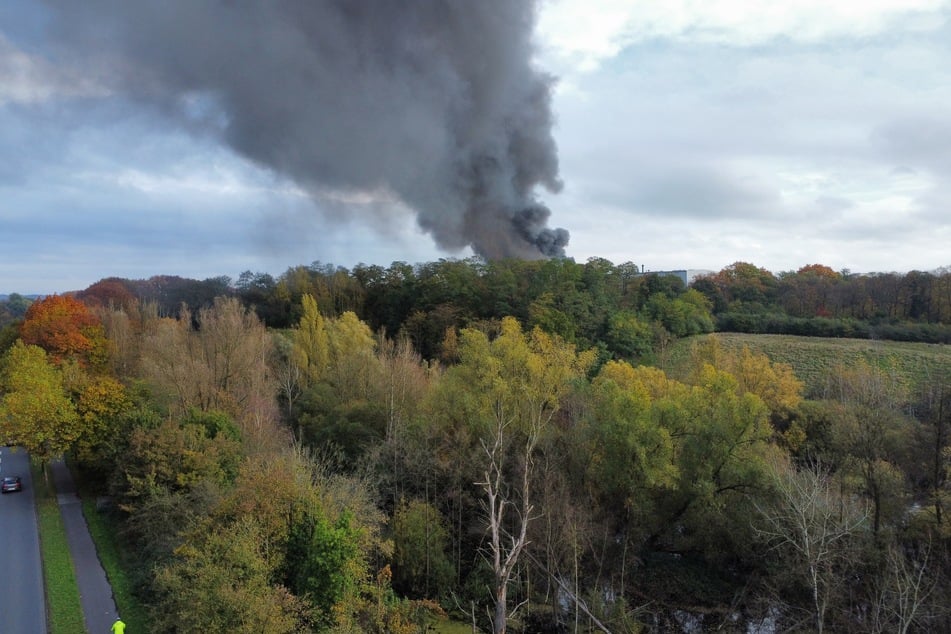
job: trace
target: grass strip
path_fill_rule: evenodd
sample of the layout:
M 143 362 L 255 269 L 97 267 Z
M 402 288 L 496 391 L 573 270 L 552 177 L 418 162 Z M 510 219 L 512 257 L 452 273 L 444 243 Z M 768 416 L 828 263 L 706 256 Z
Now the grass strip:
M 447 620 L 440 620 L 429 626 L 428 631 L 434 632 L 437 634 L 472 634 L 473 630 L 471 625 L 459 621 Z
M 34 496 L 36 504 L 40 545 L 46 590 L 48 627 L 49 634 L 85 634 L 85 626 L 79 592 L 61 513 L 52 484 L 45 479 L 42 471 L 36 464 L 32 464 Z
M 124 566 L 114 525 L 101 513 L 97 511 L 95 501 L 84 497 L 82 503 L 85 518 L 99 557 L 112 589 L 118 612 L 131 632 L 147 632 L 149 624 L 147 610 L 133 593 L 133 584 Z

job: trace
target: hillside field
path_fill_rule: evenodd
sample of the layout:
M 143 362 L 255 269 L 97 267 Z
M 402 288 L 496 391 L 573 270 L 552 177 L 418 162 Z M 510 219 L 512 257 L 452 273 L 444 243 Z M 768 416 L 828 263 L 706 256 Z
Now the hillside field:
M 784 335 L 725 333 L 716 333 L 685 338 L 674 342 L 661 358 L 659 365 L 674 377 L 682 377 L 694 347 L 709 337 L 717 337 L 725 349 L 738 350 L 745 346 L 752 351 L 766 354 L 772 361 L 790 364 L 797 376 L 805 383 L 805 396 L 814 398 L 821 388 L 823 377 L 836 366 L 843 365 L 849 366 L 861 361 L 887 369 L 898 374 L 905 385 L 912 391 L 920 382 L 930 380 L 951 381 L 951 345 L 838 338 L 820 338 Z

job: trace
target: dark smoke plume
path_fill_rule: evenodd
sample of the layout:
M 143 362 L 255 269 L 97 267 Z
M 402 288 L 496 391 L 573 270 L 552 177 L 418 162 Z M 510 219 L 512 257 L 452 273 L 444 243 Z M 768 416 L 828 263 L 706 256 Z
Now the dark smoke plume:
M 212 130 L 239 153 L 290 178 L 315 195 L 328 192 L 370 192 L 399 198 L 417 212 L 418 223 L 444 249 L 457 250 L 468 245 L 488 258 L 561 256 L 568 241 L 568 231 L 546 227 L 550 212 L 534 197 L 537 186 L 556 193 L 560 188 L 556 148 L 552 135 L 551 78 L 531 67 L 535 1 L 516 0 L 46 0 L 55 9 L 57 38 L 66 54 L 104 72 L 115 89 L 181 118 L 184 125 Z

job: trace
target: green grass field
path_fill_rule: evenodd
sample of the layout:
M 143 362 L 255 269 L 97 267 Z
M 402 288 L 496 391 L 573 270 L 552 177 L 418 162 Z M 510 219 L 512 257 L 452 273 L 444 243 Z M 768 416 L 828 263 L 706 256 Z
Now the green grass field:
M 804 383 L 806 397 L 816 396 L 826 375 L 840 365 L 848 366 L 863 362 L 892 371 L 911 391 L 927 380 L 951 380 L 951 347 L 947 345 L 853 339 L 803 337 L 786 335 L 757 335 L 733 333 L 717 333 L 683 339 L 672 344 L 660 366 L 674 378 L 683 377 L 688 366 L 693 347 L 709 337 L 717 337 L 725 349 L 738 350 L 745 346 L 752 351 L 766 354 L 772 361 L 789 364 L 795 373 Z

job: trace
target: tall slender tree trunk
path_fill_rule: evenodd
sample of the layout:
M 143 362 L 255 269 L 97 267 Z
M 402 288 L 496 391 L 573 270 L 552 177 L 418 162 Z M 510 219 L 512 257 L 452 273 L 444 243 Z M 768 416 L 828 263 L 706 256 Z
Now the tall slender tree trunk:
M 493 630 L 494 634 L 505 634 L 507 623 L 507 580 L 499 579 L 497 575 L 496 580 L 496 588 L 495 607 L 493 619 Z
M 824 627 L 824 616 L 823 601 L 820 600 L 820 591 L 819 572 L 816 566 L 810 564 L 810 571 L 813 597 L 816 620 L 816 629 L 818 634 L 822 634 Z

